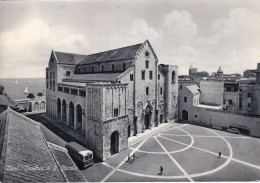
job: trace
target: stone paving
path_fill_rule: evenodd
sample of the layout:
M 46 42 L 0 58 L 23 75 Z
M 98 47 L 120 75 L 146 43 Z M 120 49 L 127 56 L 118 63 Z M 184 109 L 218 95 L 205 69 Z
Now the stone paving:
M 260 179 L 260 163 L 258 160 L 258 155 L 260 152 L 260 139 L 246 136 L 232 134 L 216 130 L 185 124 L 183 125 L 174 123 L 170 128 L 165 129 L 137 144 L 129 148 L 129 151 L 123 156 L 116 156 L 101 164 L 112 170 L 101 180 L 96 180 L 90 177 L 91 181 L 112 182 L 116 182 L 123 181 L 127 182 L 136 181 L 149 181 L 151 182 L 172 181 L 254 181 Z M 131 163 L 127 162 L 127 153 L 135 154 L 137 158 Z M 253 151 L 248 151 L 246 157 L 243 149 L 251 149 L 254 147 Z M 164 170 L 162 175 L 159 175 L 159 169 L 162 165 Z M 219 151 L 223 152 L 221 158 L 217 157 Z M 84 175 L 90 176 L 87 169 Z M 243 146 L 239 145 L 241 141 Z M 245 141 L 248 145 L 244 144 Z M 237 169 L 238 173 L 234 170 Z

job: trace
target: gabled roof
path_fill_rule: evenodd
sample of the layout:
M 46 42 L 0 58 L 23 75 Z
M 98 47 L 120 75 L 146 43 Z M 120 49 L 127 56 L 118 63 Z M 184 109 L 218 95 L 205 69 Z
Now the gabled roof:
M 0 126 L 5 125 L 5 136 L 4 140 L 0 144 L 2 144 L 4 150 L 1 157 L 0 162 L 4 161 L 4 165 L 5 169 L 0 169 L 0 175 L 2 175 L 3 180 L 0 181 L 5 182 L 53 182 L 78 181 L 82 181 L 82 175 L 80 176 L 80 172 L 75 173 L 72 177 L 68 178 L 66 173 L 64 173 L 60 163 L 57 159 L 59 159 L 48 144 L 41 131 L 40 126 L 38 123 L 8 108 L 5 112 L 1 113 L 0 118 Z M 71 164 L 72 160 L 65 153 L 66 161 Z M 12 171 L 8 171 L 7 167 L 14 167 L 18 169 Z
M 78 169 L 76 165 L 70 157 L 68 153 L 67 154 L 67 149 L 64 148 L 56 145 L 49 142 L 48 141 L 48 146 L 49 146 L 51 151 L 54 155 L 59 164 L 59 166 L 69 168 L 67 169 L 62 170 L 65 175 L 67 179 L 67 181 L 72 182 L 76 182 L 74 181 L 81 182 L 85 182 L 87 181 L 83 175 L 82 175 L 81 171 L 76 171 L 74 170 Z
M 75 54 L 71 53 L 67 53 L 54 51 L 53 52 L 55 55 L 57 59 L 57 62 L 61 64 L 67 64 L 76 65 L 82 61 L 86 56 L 87 55 Z
M 190 86 L 186 86 L 190 92 L 194 94 L 195 96 L 195 94 L 199 94 L 200 93 L 199 90 L 200 88 L 196 85 L 188 85 Z
M 93 74 L 75 74 L 65 79 L 63 79 L 63 82 L 78 82 L 87 83 L 92 82 L 90 83 L 97 82 L 115 82 L 117 78 L 121 73 L 95 73 Z
M 138 44 L 121 48 L 116 49 L 103 52 L 88 55 L 77 65 L 81 65 L 98 62 L 112 61 L 121 60 L 130 59 L 134 58 L 135 54 L 140 47 L 141 47 L 143 43 L 139 43 L 141 44 Z

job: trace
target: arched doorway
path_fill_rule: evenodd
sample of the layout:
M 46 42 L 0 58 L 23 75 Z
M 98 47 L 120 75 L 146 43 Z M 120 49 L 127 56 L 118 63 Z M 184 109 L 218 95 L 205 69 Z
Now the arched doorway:
M 62 105 L 62 120 L 65 124 L 66 122 L 66 102 L 67 101 L 63 100 Z
M 77 122 L 77 126 L 78 128 L 79 126 L 82 133 L 82 109 L 81 105 L 77 105 L 76 110 L 76 116 Z
M 40 103 L 36 102 L 34 104 L 34 111 L 39 111 L 39 104 Z
M 149 127 L 150 119 L 148 118 L 150 118 L 149 114 L 145 114 L 145 129 L 148 129 Z
M 40 104 L 40 110 L 45 110 L 45 102 L 43 100 Z
M 145 116 L 144 120 L 146 121 L 144 121 L 145 129 L 149 129 L 150 125 L 151 113 L 151 107 L 148 105 L 145 109 Z
M 111 138 L 111 145 L 110 146 L 111 154 L 115 154 L 119 152 L 119 135 L 118 131 L 116 131 L 112 133 Z
M 69 126 L 74 126 L 74 104 L 71 102 L 70 101 L 69 108 Z
M 58 98 L 57 103 L 57 113 L 58 119 L 61 119 L 61 102 L 60 98 Z
M 185 110 L 183 110 L 182 113 L 182 118 L 183 120 L 187 120 L 188 122 L 188 112 Z

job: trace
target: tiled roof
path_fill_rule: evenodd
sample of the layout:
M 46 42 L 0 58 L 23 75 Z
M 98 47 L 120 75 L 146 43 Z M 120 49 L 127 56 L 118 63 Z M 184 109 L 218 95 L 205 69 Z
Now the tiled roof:
M 97 62 L 113 61 L 120 60 L 129 59 L 133 58 L 138 49 L 140 48 L 143 43 L 139 44 L 138 44 L 121 48 L 116 49 L 103 52 L 93 54 L 89 55 L 88 55 L 77 65 L 82 65 Z
M 76 165 L 72 159 L 70 158 L 69 154 L 68 154 L 66 149 L 51 143 L 48 143 L 49 146 L 52 152 L 55 156 L 56 160 L 58 161 L 59 165 L 62 169 L 62 170 L 66 177 L 68 181 L 73 182 L 76 180 L 78 182 L 85 182 L 87 181 L 80 171 L 78 169 Z
M 190 91 L 194 94 L 199 94 L 200 92 L 199 91 L 199 87 L 196 85 L 190 85 L 185 87 L 189 88 L 187 89 Z
M 86 55 L 74 54 L 70 53 L 58 52 L 55 51 L 54 53 L 56 56 L 58 60 L 58 63 L 69 64 L 77 65 L 81 61 L 86 57 Z
M 62 80 L 65 82 L 96 82 L 102 81 L 107 82 L 116 81 L 117 77 L 118 76 L 122 73 L 97 73 L 95 74 L 75 74 L 65 79 Z
M 62 168 L 61 168 L 59 163 L 56 159 L 55 155 L 52 151 L 43 135 L 38 123 L 8 108 L 6 111 L 2 113 L 0 117 L 1 123 L 4 121 L 6 122 L 7 136 L 6 140 L 7 142 L 5 155 L 1 157 L 5 159 L 5 163 L 3 173 L 3 182 L 51 182 L 78 181 L 82 181 L 82 174 L 80 177 L 75 173 L 76 175 L 71 178 L 68 178 L 66 173 L 62 172 Z M 16 168 L 11 171 L 7 168 L 10 167 Z M 72 160 L 67 157 L 66 158 L 67 162 Z M 2 114 L 6 115 L 5 119 Z
M 4 95 L 0 95 L 0 105 L 8 106 L 12 106 L 15 105 L 11 102 L 13 101 L 11 101 Z

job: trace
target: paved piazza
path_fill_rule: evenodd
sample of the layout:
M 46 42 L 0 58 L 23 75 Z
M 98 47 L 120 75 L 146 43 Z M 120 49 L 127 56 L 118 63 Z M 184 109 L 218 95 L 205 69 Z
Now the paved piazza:
M 88 181 L 114 182 L 149 181 L 199 181 L 251 181 L 260 180 L 260 139 L 251 137 L 233 134 L 227 132 L 186 124 L 175 123 L 169 128 L 162 131 L 155 136 L 151 137 L 140 143 L 133 146 L 126 150 L 115 155 L 106 162 L 96 163 L 91 167 L 82 171 Z M 132 163 L 126 162 L 128 153 L 136 155 L 136 158 Z M 160 166 L 163 166 L 163 174 L 159 175 Z M 221 158 L 218 158 L 218 152 L 222 153 Z

